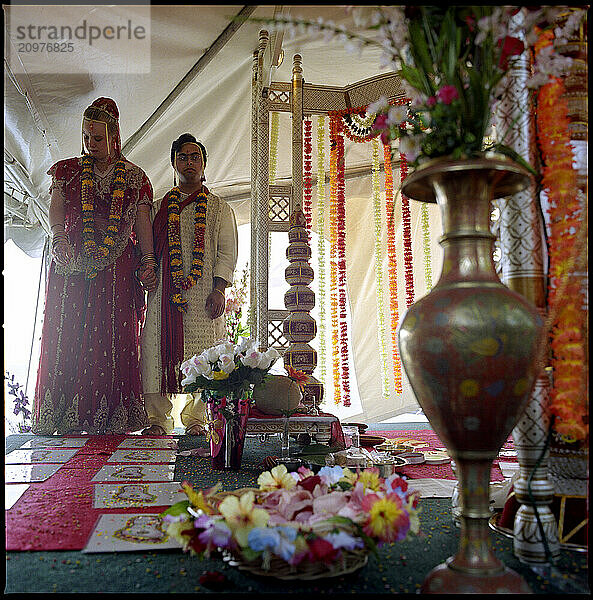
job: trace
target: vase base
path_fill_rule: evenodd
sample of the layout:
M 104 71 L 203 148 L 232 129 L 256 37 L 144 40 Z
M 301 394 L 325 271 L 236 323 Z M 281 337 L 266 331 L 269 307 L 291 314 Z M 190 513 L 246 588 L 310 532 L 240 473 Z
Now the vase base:
M 425 579 L 419 593 L 441 594 L 454 593 L 482 594 L 487 593 L 522 593 L 531 595 L 532 591 L 522 577 L 514 571 L 505 567 L 496 575 L 469 574 L 451 568 L 445 562 L 433 569 Z

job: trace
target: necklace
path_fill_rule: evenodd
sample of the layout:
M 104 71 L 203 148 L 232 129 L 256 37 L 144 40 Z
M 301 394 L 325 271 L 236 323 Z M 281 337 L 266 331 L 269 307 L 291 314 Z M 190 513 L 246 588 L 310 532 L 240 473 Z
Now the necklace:
M 168 222 L 168 240 L 171 274 L 174 290 L 171 296 L 171 301 L 181 313 L 187 311 L 187 301 L 183 301 L 181 291 L 189 289 L 196 284 L 197 280 L 202 276 L 204 261 L 204 245 L 206 221 L 207 195 L 202 192 L 196 197 L 194 224 L 194 240 L 190 273 L 184 279 L 181 247 L 180 226 L 180 208 L 179 204 L 181 193 L 177 186 L 169 192 L 167 208 Z
M 125 163 L 122 159 L 116 163 L 114 173 L 114 184 L 110 206 L 110 211 L 107 231 L 101 244 L 97 245 L 95 238 L 94 199 L 93 189 L 94 185 L 93 176 L 93 159 L 85 155 L 82 160 L 83 165 L 81 198 L 83 225 L 82 235 L 84 250 L 87 255 L 94 259 L 100 259 L 108 256 L 115 243 L 115 236 L 118 232 L 122 214 L 125 185 Z M 97 272 L 94 268 L 87 272 L 87 280 L 96 277 Z

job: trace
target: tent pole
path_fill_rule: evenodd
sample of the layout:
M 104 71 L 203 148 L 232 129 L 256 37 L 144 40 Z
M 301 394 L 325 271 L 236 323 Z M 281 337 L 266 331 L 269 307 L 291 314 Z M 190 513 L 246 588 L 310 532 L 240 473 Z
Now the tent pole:
M 122 148 L 122 153 L 129 153 L 140 141 L 149 130 L 160 118 L 197 76 L 222 49 L 236 32 L 256 9 L 258 5 L 245 5 L 237 14 L 231 22 L 182 79 L 144 123 L 124 144 Z

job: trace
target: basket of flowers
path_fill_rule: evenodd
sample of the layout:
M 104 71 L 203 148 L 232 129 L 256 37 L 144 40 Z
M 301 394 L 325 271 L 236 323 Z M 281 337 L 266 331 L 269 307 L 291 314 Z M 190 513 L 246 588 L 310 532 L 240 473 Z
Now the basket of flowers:
M 195 490 L 187 481 L 181 485 L 188 498 L 170 507 L 163 513 L 168 533 L 182 544 L 184 551 L 203 558 L 218 554 L 231 565 L 254 574 L 288 580 L 293 579 L 311 580 L 348 574 L 366 565 L 369 554 L 384 544 L 403 540 L 419 531 L 418 492 L 408 490 L 407 481 L 396 474 L 382 479 L 377 469 L 371 468 L 356 472 L 338 466 L 324 467 L 316 474 L 304 467 L 291 474 L 282 463 L 258 477 L 258 487 L 222 492 L 219 484 L 208 490 Z

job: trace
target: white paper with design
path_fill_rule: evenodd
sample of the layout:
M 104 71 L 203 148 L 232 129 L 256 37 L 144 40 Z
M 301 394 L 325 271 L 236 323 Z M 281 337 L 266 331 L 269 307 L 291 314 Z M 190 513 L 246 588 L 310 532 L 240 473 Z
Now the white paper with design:
M 52 437 L 50 438 L 37 438 L 29 441 L 21 446 L 20 449 L 34 449 L 57 448 L 79 448 L 87 444 L 88 438 L 74 438 Z
M 121 464 L 117 465 L 104 465 L 91 480 L 93 482 L 148 482 L 173 481 L 175 466 L 174 464 L 157 465 L 153 464 Z
M 127 448 L 136 449 L 168 449 L 177 450 L 178 446 L 178 442 L 176 439 L 158 438 L 150 438 L 136 436 L 132 437 L 128 437 L 119 444 L 118 448 L 123 449 Z
M 120 484 L 103 483 L 94 485 L 94 508 L 128 508 L 158 506 L 168 506 L 187 498 L 178 482 L 148 483 L 128 482 Z
M 67 449 L 53 449 L 40 449 L 16 450 L 5 456 L 5 464 L 22 464 L 45 463 L 66 463 L 72 456 L 78 452 L 79 448 Z
M 100 516 L 90 537 L 82 552 L 90 553 L 97 552 L 145 551 L 153 551 L 163 549 L 181 548 L 180 543 L 166 533 L 166 526 L 159 514 L 104 514 Z
M 5 468 L 5 483 L 22 483 L 39 482 L 44 481 L 50 477 L 61 468 L 62 464 L 55 464 L 17 465 L 7 465 Z
M 115 450 L 107 462 L 112 463 L 171 463 L 175 462 L 176 453 L 174 450 L 136 449 L 120 449 Z

